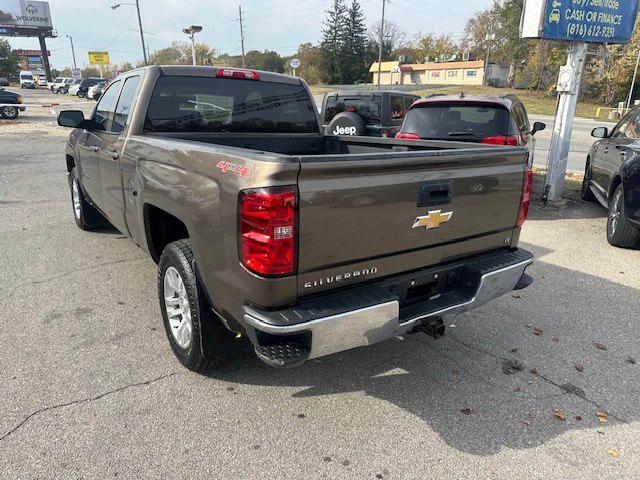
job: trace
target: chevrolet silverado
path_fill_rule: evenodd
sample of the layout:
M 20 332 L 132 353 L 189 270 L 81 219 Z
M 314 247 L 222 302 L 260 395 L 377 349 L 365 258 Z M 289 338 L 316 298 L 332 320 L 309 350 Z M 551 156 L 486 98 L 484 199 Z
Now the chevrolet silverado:
M 58 124 L 73 128 L 65 152 L 74 218 L 80 228 L 87 231 L 109 222 L 151 256 L 158 266 L 158 298 L 167 338 L 175 355 L 186 368 L 199 372 L 228 357 L 235 338 L 248 337 L 261 361 L 277 367 L 298 365 L 308 360 L 375 343 L 418 330 L 442 333 L 442 314 L 468 311 L 533 281 L 525 272 L 534 256 L 518 247 L 519 235 L 529 207 L 532 177 L 526 148 L 441 141 L 426 141 L 325 135 L 308 87 L 302 79 L 278 74 L 235 68 L 176 66 L 152 66 L 123 73 L 108 86 L 89 119 L 79 111 L 61 111 Z

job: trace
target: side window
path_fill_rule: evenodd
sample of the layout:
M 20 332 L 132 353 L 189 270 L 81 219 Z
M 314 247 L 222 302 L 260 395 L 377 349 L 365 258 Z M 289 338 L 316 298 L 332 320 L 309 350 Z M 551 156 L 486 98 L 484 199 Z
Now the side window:
M 405 114 L 409 109 L 418 99 L 411 97 L 405 97 L 404 100 L 404 107 Z
M 121 81 L 113 82 L 102 96 L 95 110 L 93 117 L 93 121 L 101 126 L 103 130 L 107 130 L 109 121 L 112 113 L 114 112 L 116 99 Z
M 113 123 L 111 130 L 116 133 L 120 133 L 124 131 L 128 121 L 132 106 L 140 80 L 140 76 L 134 76 L 126 79 L 116 107 Z
M 530 132 L 531 130 L 530 121 L 529 123 L 528 115 L 524 106 L 524 105 L 520 104 L 516 107 L 519 112 L 520 120 L 518 124 L 519 128 L 522 132 Z
M 625 133 L 626 133 L 627 138 L 640 138 L 640 113 L 638 113 L 635 117 L 629 124 Z
M 624 117 L 621 121 L 614 129 L 610 137 L 611 138 L 628 138 L 627 131 L 630 127 L 638 112 L 631 112 Z
M 391 109 L 391 118 L 394 120 L 401 120 L 404 118 L 406 111 L 404 102 L 404 98 L 401 96 L 393 95 L 390 97 Z

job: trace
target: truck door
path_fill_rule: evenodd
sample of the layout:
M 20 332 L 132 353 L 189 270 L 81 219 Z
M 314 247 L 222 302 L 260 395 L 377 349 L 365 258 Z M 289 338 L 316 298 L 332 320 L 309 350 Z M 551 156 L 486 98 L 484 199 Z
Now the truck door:
M 126 77 L 116 104 L 114 115 L 109 127 L 109 132 L 105 132 L 100 153 L 100 174 L 102 189 L 102 207 L 103 211 L 112 224 L 122 232 L 127 233 L 127 223 L 125 219 L 125 207 L 123 199 L 122 157 L 130 115 L 140 81 L 140 76 Z
M 632 155 L 631 146 L 635 145 L 640 136 L 640 124 L 637 110 L 634 116 L 630 117 L 625 129 L 617 132 L 617 136 L 612 138 L 608 145 L 609 151 L 602 159 L 601 172 L 601 178 L 602 186 L 610 196 L 613 192 L 609 191 L 613 180 L 620 170 L 622 166 Z
M 85 131 L 79 143 L 80 169 L 80 178 L 82 186 L 84 190 L 92 201 L 100 210 L 103 210 L 102 199 L 102 189 L 100 175 L 100 152 L 105 138 L 109 136 L 108 131 L 113 113 L 115 108 L 115 104 L 121 82 L 115 82 L 109 88 L 102 97 L 95 109 L 92 118 L 97 127 L 91 131 Z

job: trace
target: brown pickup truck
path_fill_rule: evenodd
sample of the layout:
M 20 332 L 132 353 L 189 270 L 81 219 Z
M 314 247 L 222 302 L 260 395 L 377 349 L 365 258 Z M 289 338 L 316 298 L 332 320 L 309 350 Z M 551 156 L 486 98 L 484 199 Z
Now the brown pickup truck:
M 88 120 L 78 111 L 62 111 L 57 122 L 73 129 L 65 153 L 76 225 L 87 231 L 108 222 L 128 236 L 158 264 L 158 294 L 167 337 L 178 359 L 189 369 L 200 371 L 228 356 L 236 338 L 248 337 L 260 359 L 272 366 L 292 366 L 310 359 L 376 343 L 419 329 L 435 335 L 443 332 L 441 314 L 468 311 L 533 281 L 524 271 L 533 261 L 532 254 L 517 248 L 521 227 L 527 216 L 532 181 L 525 148 L 450 142 L 326 136 L 308 88 L 302 79 L 277 74 L 229 68 L 171 66 L 142 68 L 125 73 L 111 83 Z

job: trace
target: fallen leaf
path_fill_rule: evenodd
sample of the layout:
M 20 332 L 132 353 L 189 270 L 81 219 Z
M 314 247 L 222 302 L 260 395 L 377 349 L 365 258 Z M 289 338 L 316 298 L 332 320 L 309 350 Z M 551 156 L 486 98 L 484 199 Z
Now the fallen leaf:
M 534 328 L 533 331 L 534 335 L 538 336 L 542 335 L 543 331 L 543 330 L 538 328 Z
M 509 351 L 512 353 L 516 353 L 518 350 L 518 348 L 513 348 Z
M 615 458 L 619 458 L 620 455 L 618 451 L 612 449 L 608 449 L 610 450 L 607 450 L 607 454 Z
M 608 418 L 608 414 L 604 412 L 597 412 L 596 415 L 601 423 L 606 423 Z
M 560 410 L 556 407 L 554 405 L 553 410 L 553 416 L 559 420 L 564 421 L 566 420 L 566 415 Z
M 531 370 L 530 368 L 530 373 L 535 374 L 533 375 L 537 375 L 539 373 L 537 368 L 532 368 Z
M 532 328 L 532 325 L 530 324 L 525 324 L 526 328 Z
M 520 299 L 521 297 L 521 295 L 517 294 L 512 294 L 512 297 L 516 299 Z
M 559 343 L 560 342 L 560 338 L 557 336 L 556 335 L 553 339 L 553 340 L 555 343 Z
M 594 345 L 597 349 L 602 350 L 607 350 L 607 347 L 604 345 L 603 344 L 594 342 Z
M 521 387 L 515 387 L 514 389 L 513 387 L 513 392 L 517 393 L 521 392 L 522 388 L 521 390 Z
M 628 356 L 626 359 L 627 364 L 636 365 L 637 363 L 636 359 L 634 357 Z
M 470 415 L 475 413 L 475 410 L 468 408 L 463 408 L 462 410 L 461 408 L 461 413 L 462 413 L 466 415 Z
M 576 416 L 575 419 L 577 421 L 582 421 L 582 417 L 580 416 Z
M 575 369 L 579 372 L 583 372 L 584 370 L 584 366 L 582 364 L 578 363 L 576 364 L 575 365 Z
M 460 373 L 460 369 L 458 368 L 453 368 L 452 371 L 453 375 L 459 375 Z

